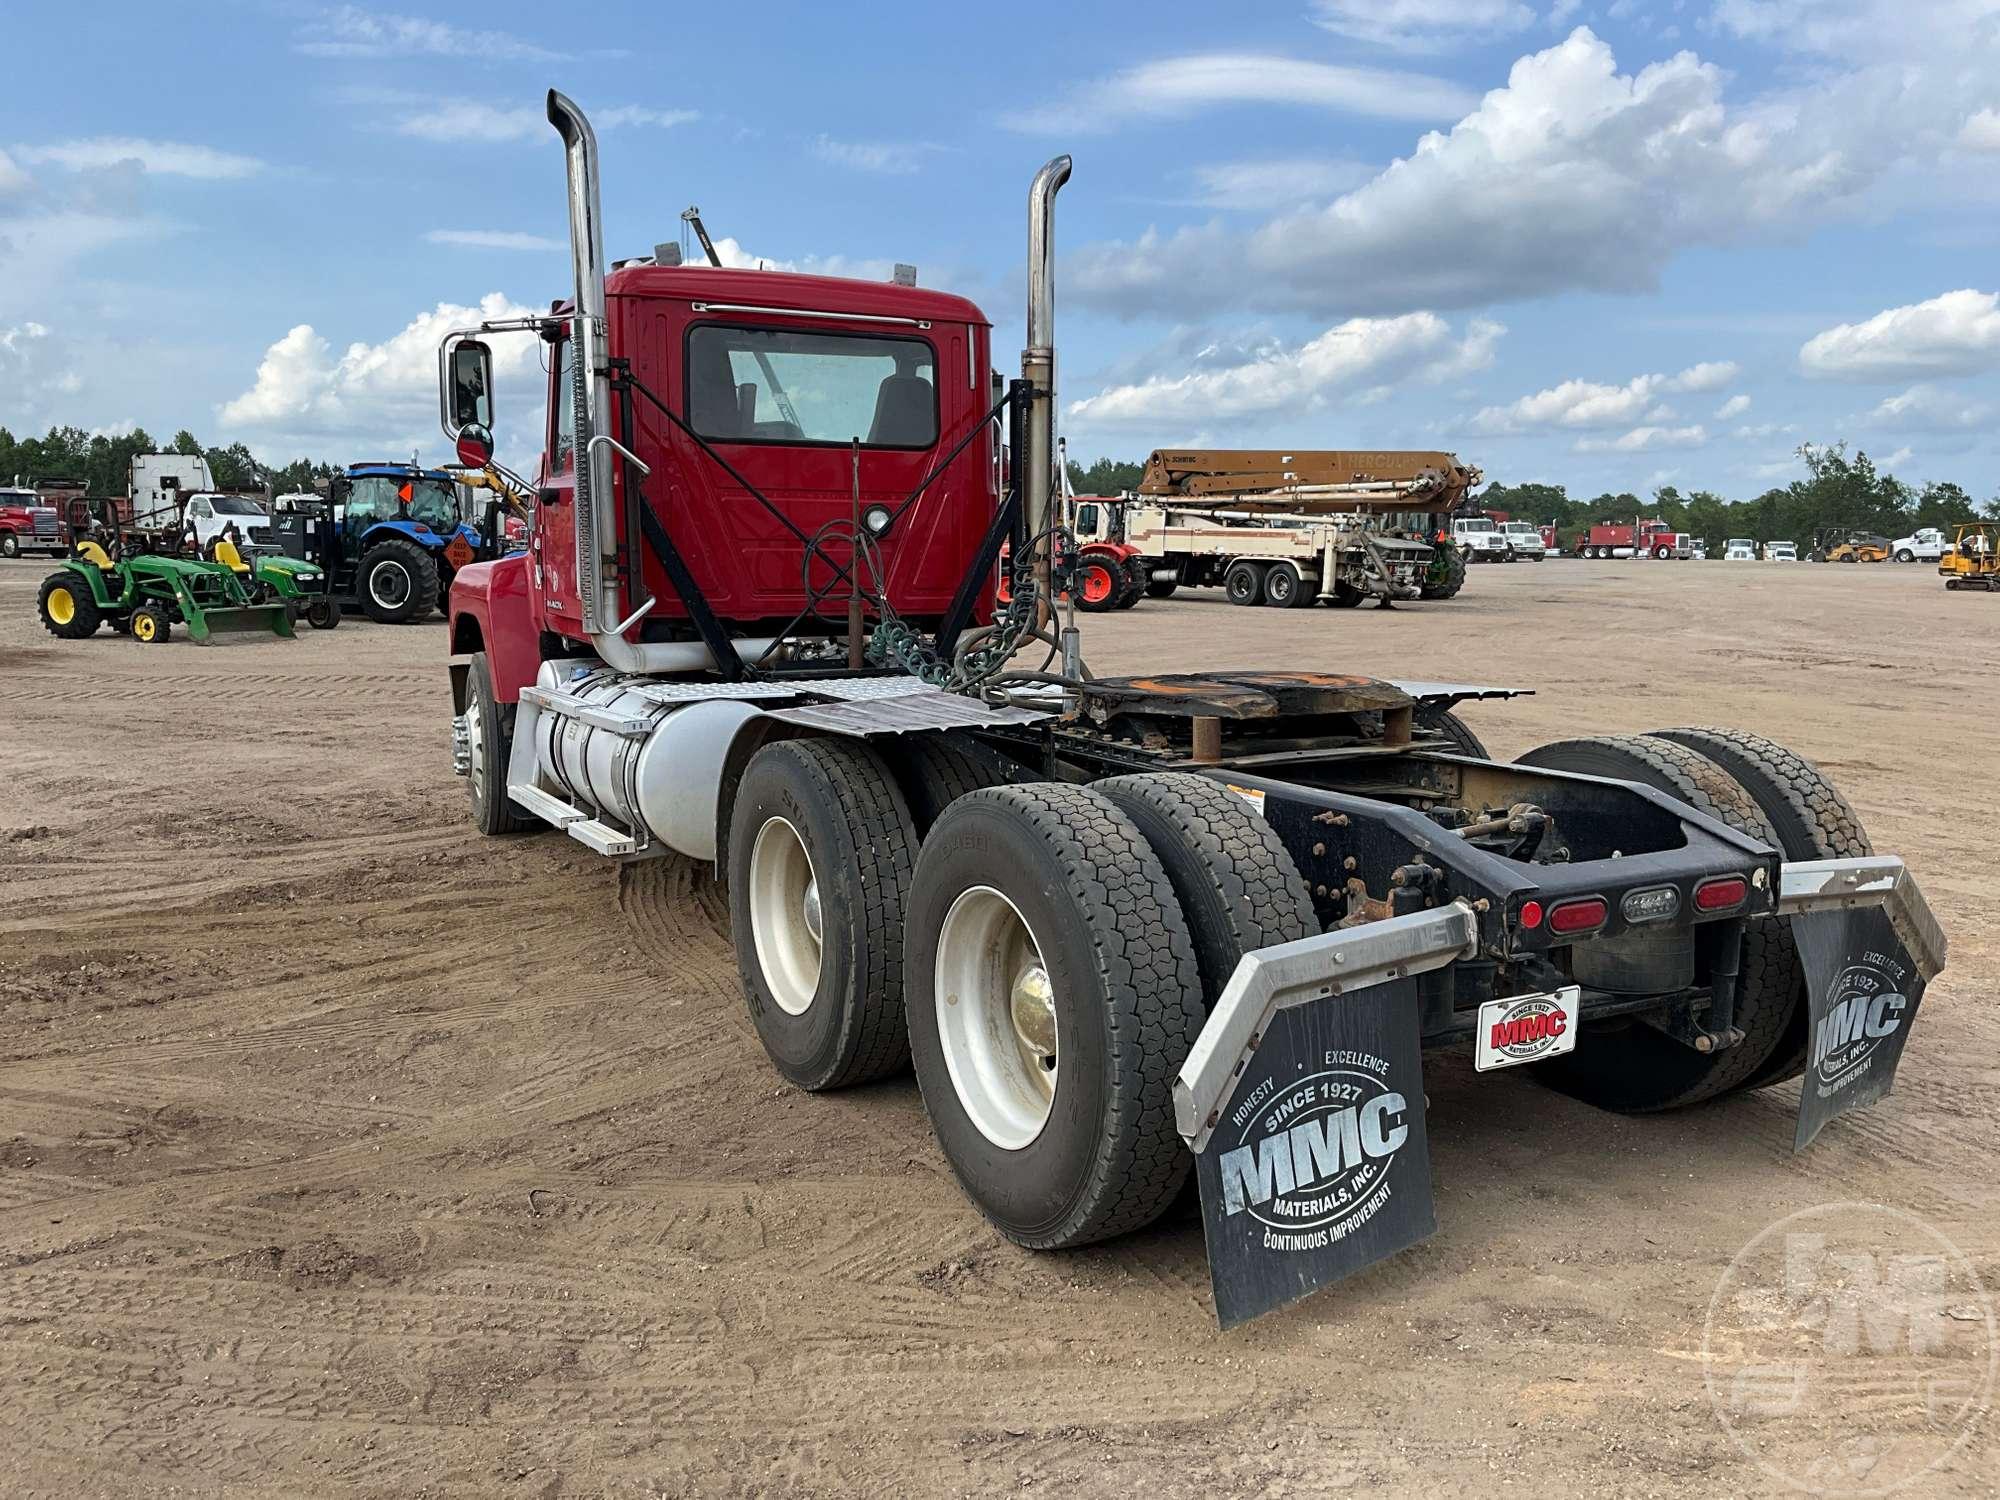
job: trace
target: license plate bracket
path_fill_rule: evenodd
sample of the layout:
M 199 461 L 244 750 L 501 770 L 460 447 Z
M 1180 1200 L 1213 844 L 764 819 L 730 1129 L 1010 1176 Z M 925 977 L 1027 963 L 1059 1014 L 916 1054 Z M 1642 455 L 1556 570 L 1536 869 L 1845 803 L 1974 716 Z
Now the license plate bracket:
M 1491 1000 L 1479 1006 L 1475 1043 L 1475 1069 L 1482 1072 L 1541 1061 L 1575 1051 L 1582 990 L 1574 984 L 1546 992 L 1536 992 Z

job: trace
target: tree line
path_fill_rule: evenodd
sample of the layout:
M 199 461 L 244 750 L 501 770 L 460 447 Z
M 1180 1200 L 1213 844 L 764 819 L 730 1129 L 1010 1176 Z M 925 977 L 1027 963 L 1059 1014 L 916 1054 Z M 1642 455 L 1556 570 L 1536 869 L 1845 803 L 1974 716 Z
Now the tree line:
M 118 434 L 92 433 L 73 426 L 53 427 L 42 437 L 19 437 L 0 426 L 0 484 L 58 478 L 83 480 L 92 496 L 117 496 L 127 494 L 131 459 L 139 453 L 168 452 L 205 457 L 219 489 L 254 489 L 269 485 L 272 494 L 311 491 L 314 482 L 343 471 L 343 466 L 302 458 L 280 467 L 261 463 L 241 441 L 222 447 L 205 446 L 188 430 L 181 430 L 164 446 L 142 427 Z
M 1602 493 L 1587 499 L 1571 499 L 1563 485 L 1490 482 L 1473 499 L 1477 509 L 1504 512 L 1513 519 L 1555 525 L 1560 545 L 1567 551 L 1592 524 L 1662 518 L 1672 529 L 1705 541 L 1713 554 L 1731 537 L 1748 537 L 1757 542 L 1791 540 L 1805 548 L 1818 530 L 1840 528 L 1865 529 L 1894 539 L 1924 527 L 1939 527 L 1949 539 L 1956 524 L 1983 519 L 2000 521 L 2000 496 L 1979 505 L 1958 483 L 1938 480 L 1917 488 L 1878 468 L 1867 453 L 1839 444 L 1801 446 L 1798 453 L 1808 472 L 1804 477 L 1746 500 L 1731 500 L 1706 489 L 1684 494 L 1674 485 L 1661 485 L 1645 500 L 1630 492 Z M 1086 468 L 1071 460 L 1070 481 L 1078 494 L 1119 494 L 1136 486 L 1144 464 L 1101 458 Z

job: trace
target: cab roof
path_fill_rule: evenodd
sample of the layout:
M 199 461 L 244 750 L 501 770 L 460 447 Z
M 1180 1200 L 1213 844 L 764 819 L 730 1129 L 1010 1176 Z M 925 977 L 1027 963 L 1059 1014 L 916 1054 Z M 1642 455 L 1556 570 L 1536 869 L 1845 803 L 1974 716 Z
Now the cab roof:
M 928 288 L 899 286 L 893 283 L 790 272 L 682 265 L 677 267 L 631 264 L 611 272 L 606 279 L 607 295 L 663 298 L 899 318 L 990 326 L 982 311 L 968 299 Z

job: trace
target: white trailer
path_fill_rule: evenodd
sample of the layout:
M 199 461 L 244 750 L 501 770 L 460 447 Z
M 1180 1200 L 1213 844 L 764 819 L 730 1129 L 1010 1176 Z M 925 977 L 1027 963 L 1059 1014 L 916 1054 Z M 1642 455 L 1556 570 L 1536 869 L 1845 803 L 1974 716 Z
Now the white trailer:
M 128 492 L 132 505 L 134 528 L 149 531 L 177 531 L 181 524 L 183 506 L 187 498 L 201 491 L 212 491 L 217 487 L 205 457 L 175 453 L 146 453 L 133 456 L 128 475 Z

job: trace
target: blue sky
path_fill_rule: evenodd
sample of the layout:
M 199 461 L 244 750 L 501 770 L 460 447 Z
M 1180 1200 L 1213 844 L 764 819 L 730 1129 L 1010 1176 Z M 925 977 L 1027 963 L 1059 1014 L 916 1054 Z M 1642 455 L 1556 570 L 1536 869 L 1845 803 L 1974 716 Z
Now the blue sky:
M 184 427 L 277 460 L 441 453 L 433 388 L 436 333 L 463 313 L 547 305 L 566 277 L 560 153 L 539 104 L 552 83 L 592 112 L 603 148 L 608 251 L 643 254 L 696 202 L 734 261 L 879 277 L 898 259 L 986 308 L 1003 367 L 1020 347 L 1026 183 L 1057 150 L 1077 159 L 1059 207 L 1061 387 L 1073 456 L 1140 456 L 1157 445 L 1446 447 L 1508 482 L 1546 479 L 1584 494 L 1670 482 L 1743 498 L 1797 474 L 1796 444 L 1847 439 L 1914 481 L 1951 477 L 1986 496 L 2000 402 L 2000 0 L 1309 0 L 1236 12 L 1210 4 L 1055 7 L 1010 26 L 994 12 L 931 5 L 592 6 L 586 33 L 559 7 L 497 3 L 478 12 L 297 4 L 57 5 L 15 0 L 0 17 L 0 48 L 36 101 L 0 125 L 0 426 Z M 509 353 L 501 433 L 513 448 L 534 424 L 528 348 Z

